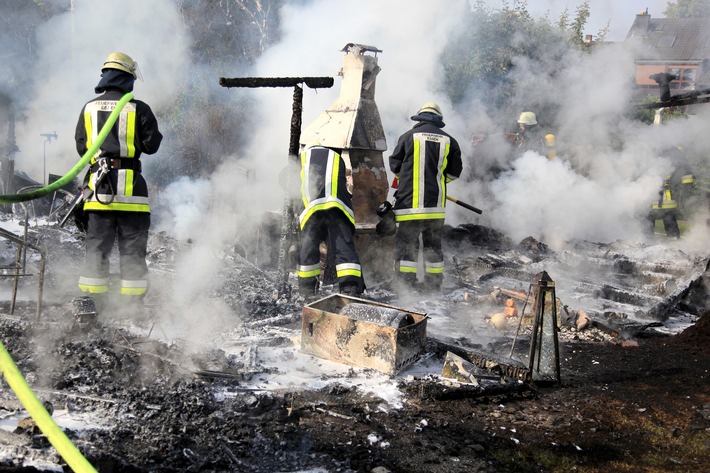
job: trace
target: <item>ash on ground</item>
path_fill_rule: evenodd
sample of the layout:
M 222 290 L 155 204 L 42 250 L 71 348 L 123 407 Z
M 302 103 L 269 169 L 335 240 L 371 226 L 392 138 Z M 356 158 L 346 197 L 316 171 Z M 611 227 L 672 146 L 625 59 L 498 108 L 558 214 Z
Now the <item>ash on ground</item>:
M 279 294 L 279 273 L 273 264 L 261 266 L 242 251 L 207 252 L 212 272 L 191 271 L 183 256 L 196 252 L 195 243 L 177 241 L 164 234 L 153 234 L 148 247 L 152 289 L 142 312 L 112 307 L 94 316 L 77 317 L 72 302 L 83 251 L 83 234 L 41 222 L 28 228 L 28 239 L 47 250 L 42 312 L 37 318 L 37 276 L 20 277 L 16 303 L 11 307 L 12 276 L 1 283 L 7 295 L 0 314 L 1 339 L 39 398 L 51 408 L 53 418 L 99 472 L 211 471 L 216 472 L 504 471 L 701 471 L 710 461 L 709 451 L 689 447 L 710 443 L 710 400 L 708 388 L 709 325 L 707 289 L 707 254 L 691 255 L 665 241 L 614 244 L 575 242 L 559 253 L 532 238 L 516 243 L 488 228 L 470 225 L 446 229 L 447 270 L 442 294 L 395 295 L 384 281 L 368 281 L 367 298 L 429 315 L 427 347 L 416 361 L 394 377 L 300 353 L 301 310 L 308 301 L 297 294 Z M 447 348 L 474 351 L 528 365 L 530 288 L 534 276 L 545 269 L 557 283 L 561 384 L 549 387 L 503 378 L 484 389 L 443 381 L 440 375 Z M 0 468 L 4 471 L 70 471 L 28 416 L 6 384 L 0 394 Z M 39 255 L 27 252 L 27 273 L 38 271 Z M 6 263 L 14 264 L 16 247 L 6 244 Z M 334 286 L 324 286 L 319 296 L 331 295 Z

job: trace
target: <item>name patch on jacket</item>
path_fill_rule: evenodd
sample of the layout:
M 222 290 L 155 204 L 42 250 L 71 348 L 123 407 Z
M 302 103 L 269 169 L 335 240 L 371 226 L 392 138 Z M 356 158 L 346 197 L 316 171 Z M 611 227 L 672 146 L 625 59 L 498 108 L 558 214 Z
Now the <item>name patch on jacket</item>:
M 446 143 L 450 142 L 449 137 L 443 135 L 431 133 L 417 133 L 414 135 L 418 138 L 421 137 L 427 141 L 435 142 L 440 143 Z

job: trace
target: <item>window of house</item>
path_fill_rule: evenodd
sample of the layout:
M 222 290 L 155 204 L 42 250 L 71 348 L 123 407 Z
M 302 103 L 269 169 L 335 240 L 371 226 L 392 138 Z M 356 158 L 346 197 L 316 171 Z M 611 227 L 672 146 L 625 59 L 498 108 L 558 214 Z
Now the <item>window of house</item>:
M 675 36 L 665 36 L 660 38 L 657 44 L 657 47 L 665 48 L 669 48 L 673 46 L 676 38 Z
M 677 79 L 672 81 L 670 85 L 671 89 L 694 90 L 697 72 L 697 68 L 669 68 L 668 73 L 676 75 Z

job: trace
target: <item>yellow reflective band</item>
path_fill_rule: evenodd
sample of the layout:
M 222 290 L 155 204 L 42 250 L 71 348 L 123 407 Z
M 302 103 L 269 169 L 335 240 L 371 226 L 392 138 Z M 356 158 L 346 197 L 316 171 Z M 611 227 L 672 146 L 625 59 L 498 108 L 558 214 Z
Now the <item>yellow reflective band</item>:
M 120 291 L 121 296 L 122 295 L 139 296 L 146 294 L 147 290 L 147 288 L 128 288 L 122 287 Z
M 339 165 L 339 160 L 335 159 L 335 152 L 330 149 L 329 154 L 328 165 L 332 167 L 331 180 L 331 188 L 330 195 L 334 196 L 338 196 L 338 187 Z
M 425 270 L 426 273 L 437 274 L 443 273 L 444 271 L 444 267 L 426 267 Z
M 78 286 L 82 292 L 86 293 L 97 294 L 106 293 L 110 290 L 108 286 L 94 286 L 82 284 L 80 283 Z
M 349 212 L 345 210 L 344 206 L 340 202 L 334 201 L 330 201 L 315 205 L 300 215 L 301 223 L 301 229 L 303 229 L 308 219 L 317 211 L 329 209 L 333 208 L 337 208 L 343 210 L 343 212 L 352 223 L 355 224 L 355 220 L 353 215 Z
M 416 273 L 417 271 L 417 263 L 412 261 L 405 260 L 401 260 L 400 259 L 398 267 L 399 266 L 398 270 L 399 272 L 408 273 Z
M 439 207 L 446 207 L 446 192 L 445 194 L 446 183 L 450 181 L 446 177 L 442 172 L 441 178 L 439 184 L 439 188 L 441 199 L 439 203 Z M 442 171 L 447 168 L 449 150 L 450 148 L 450 143 L 446 142 L 444 146 L 444 150 L 442 162 L 440 170 Z
M 131 157 L 131 158 L 135 156 L 135 134 L 136 126 L 135 122 L 136 118 L 136 114 L 134 110 L 127 113 L 126 136 L 126 142 L 127 148 L 126 157 Z
M 112 211 L 110 210 L 139 212 L 150 213 L 150 208 L 149 204 L 124 203 L 118 202 L 113 202 L 107 205 L 97 202 L 91 201 L 84 204 L 84 210 Z
M 340 270 L 336 271 L 337 277 L 352 276 L 361 277 L 363 273 L 359 270 L 353 269 L 347 269 L 345 270 Z
M 296 272 L 298 277 L 301 278 L 306 278 L 315 277 L 319 275 L 320 273 L 320 268 L 319 268 L 308 271 L 303 271 L 297 270 Z
M 421 158 L 420 154 L 421 152 L 420 147 L 421 143 L 417 138 L 414 143 L 413 164 L 413 179 L 412 208 L 417 208 L 421 206 L 419 199 L 419 192 L 420 170 L 420 162 Z
M 93 135 L 92 126 L 91 113 L 85 111 L 84 116 L 84 121 L 86 137 L 86 145 L 87 149 L 91 148 L 93 141 Z
M 424 220 L 445 219 L 445 213 L 421 213 L 417 214 L 413 214 L 395 215 L 395 221 L 399 222 L 402 221 L 420 220 Z
M 134 172 L 132 169 L 120 170 L 125 171 L 124 180 L 124 192 L 121 194 L 128 196 L 132 196 L 134 191 L 134 185 L 133 187 L 134 179 Z

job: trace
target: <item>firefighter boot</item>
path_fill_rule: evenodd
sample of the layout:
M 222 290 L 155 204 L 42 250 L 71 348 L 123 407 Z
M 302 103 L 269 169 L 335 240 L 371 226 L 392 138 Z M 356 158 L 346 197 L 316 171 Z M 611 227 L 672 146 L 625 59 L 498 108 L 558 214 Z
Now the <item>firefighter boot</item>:
M 414 291 L 415 289 L 417 277 L 415 273 L 402 273 L 400 272 L 395 274 L 395 276 L 392 281 L 392 288 L 395 293 L 400 294 Z
M 348 284 L 340 286 L 339 292 L 344 295 L 361 298 L 364 291 L 360 286 L 361 285 L 355 284 Z
M 317 278 L 307 278 L 305 279 L 300 279 L 299 281 L 298 288 L 299 294 L 308 300 L 313 299 L 317 295 L 318 291 L 318 282 Z

